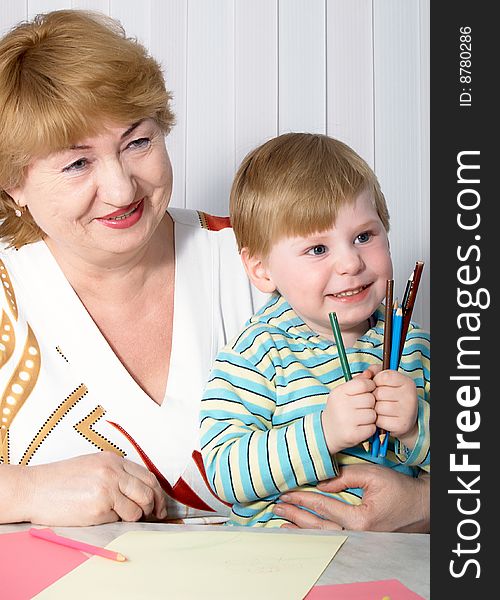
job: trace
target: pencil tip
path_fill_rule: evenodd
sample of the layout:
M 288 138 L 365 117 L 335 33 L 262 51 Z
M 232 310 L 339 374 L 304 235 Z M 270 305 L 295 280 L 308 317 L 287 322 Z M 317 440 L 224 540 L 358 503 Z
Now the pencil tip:
M 119 553 L 117 553 L 116 557 L 118 561 L 123 562 L 127 560 L 127 558 L 123 555 Z

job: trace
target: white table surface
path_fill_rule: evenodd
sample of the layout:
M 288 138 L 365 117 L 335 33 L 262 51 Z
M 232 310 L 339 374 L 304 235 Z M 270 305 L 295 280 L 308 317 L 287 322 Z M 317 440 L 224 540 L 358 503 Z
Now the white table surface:
M 347 539 L 317 582 L 318 585 L 393 579 L 397 579 L 411 590 L 428 600 L 430 596 L 430 534 L 361 532 L 348 531 L 342 532 L 327 532 L 312 530 L 262 529 L 254 528 L 264 535 L 313 534 L 318 535 L 346 535 Z M 220 530 L 222 526 L 192 525 L 171 525 L 147 523 L 126 523 L 120 522 L 90 527 L 57 527 L 51 528 L 57 533 L 99 546 L 104 546 L 123 533 L 135 530 L 163 530 L 183 528 L 187 530 L 204 530 L 209 529 Z M 29 523 L 15 525 L 0 525 L 0 534 L 29 529 Z M 233 528 L 247 531 L 246 528 Z

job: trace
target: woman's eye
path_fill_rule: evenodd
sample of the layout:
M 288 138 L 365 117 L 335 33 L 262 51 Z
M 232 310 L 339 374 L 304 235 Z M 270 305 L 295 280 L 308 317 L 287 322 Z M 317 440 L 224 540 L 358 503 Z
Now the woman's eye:
M 317 245 L 309 249 L 307 253 L 314 256 L 318 256 L 326 253 L 327 249 L 326 246 L 322 245 Z
M 134 148 L 139 149 L 148 147 L 150 143 L 150 139 L 146 137 L 142 138 L 139 138 L 130 142 L 127 147 L 130 148 Z
M 82 158 L 75 161 L 63 169 L 64 172 L 79 171 L 83 169 L 87 166 L 88 162 L 86 158 Z
M 370 232 L 364 232 L 362 233 L 356 237 L 356 240 L 357 242 L 362 244 L 367 242 L 371 239 L 372 235 Z

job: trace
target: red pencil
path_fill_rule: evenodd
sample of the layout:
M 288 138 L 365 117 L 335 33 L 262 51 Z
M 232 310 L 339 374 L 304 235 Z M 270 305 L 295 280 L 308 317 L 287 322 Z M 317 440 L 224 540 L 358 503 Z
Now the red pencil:
M 399 358 L 401 358 L 412 314 L 421 277 L 422 272 L 424 265 L 424 261 L 417 261 L 413 272 L 413 276 L 410 287 L 406 303 L 403 307 L 403 323 L 399 353 Z
M 122 562 L 127 560 L 125 556 L 119 553 L 107 549 L 82 542 L 55 534 L 50 528 L 30 528 L 29 533 L 33 536 L 48 541 L 69 547 L 91 554 L 100 556 L 117 561 Z

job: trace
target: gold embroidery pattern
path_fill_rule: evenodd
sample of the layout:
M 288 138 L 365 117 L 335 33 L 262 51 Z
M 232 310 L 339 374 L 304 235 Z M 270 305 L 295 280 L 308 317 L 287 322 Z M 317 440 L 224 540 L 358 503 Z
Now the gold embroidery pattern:
M 2 397 L 0 401 L 0 447 L 2 451 L 0 458 L 4 462 L 9 463 L 7 436 L 8 429 L 16 415 L 31 393 L 37 381 L 40 369 L 40 349 L 36 338 L 30 326 L 28 324 L 28 334 L 23 353 L 5 389 Z
M 0 277 L 8 303 L 16 320 L 18 319 L 18 312 L 16 299 L 13 287 L 7 270 L 3 262 L 0 259 Z
M 205 213 L 201 211 L 197 211 L 198 217 L 201 225 L 203 229 L 209 229 L 208 225 L 206 220 Z
M 92 427 L 106 412 L 104 408 L 98 405 L 92 412 L 83 419 L 74 425 L 75 430 L 88 441 L 102 451 L 110 451 L 122 456 L 126 456 L 126 453 L 99 433 L 93 430 Z
M 39 430 L 25 452 L 19 464 L 23 465 L 27 465 L 33 457 L 33 456 L 43 442 L 57 425 L 72 408 L 88 393 L 88 389 L 84 384 L 80 384 L 53 412 Z
M 15 344 L 15 332 L 8 314 L 2 309 L 2 315 L 0 323 L 0 368 L 8 361 L 14 352 Z
M 4 463 L 8 464 L 9 460 L 9 430 L 8 429 L 4 430 L 0 430 L 0 464 L 4 464 Z
M 56 346 L 56 350 L 61 357 L 68 363 L 69 363 L 69 361 L 65 355 L 64 355 L 59 346 Z

